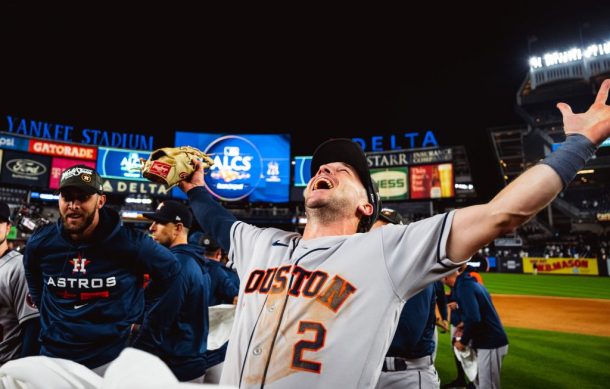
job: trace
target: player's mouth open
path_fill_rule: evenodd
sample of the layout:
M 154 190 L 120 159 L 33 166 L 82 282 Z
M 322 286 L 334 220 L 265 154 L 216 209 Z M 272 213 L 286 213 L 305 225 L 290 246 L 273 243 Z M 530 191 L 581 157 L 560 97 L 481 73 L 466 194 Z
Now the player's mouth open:
M 312 188 L 314 191 L 320 189 L 331 189 L 334 187 L 333 183 L 329 180 L 325 178 L 322 177 L 315 181 Z
M 79 214 L 69 214 L 65 217 L 69 220 L 74 220 L 79 219 L 83 216 Z

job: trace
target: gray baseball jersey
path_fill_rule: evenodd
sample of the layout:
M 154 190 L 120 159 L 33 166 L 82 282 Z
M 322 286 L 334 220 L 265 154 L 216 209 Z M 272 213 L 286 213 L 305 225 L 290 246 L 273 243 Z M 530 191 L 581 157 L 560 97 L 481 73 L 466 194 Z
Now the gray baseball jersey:
M 264 229 L 236 221 L 231 228 L 231 249 L 229 255 L 241 278 L 239 300 L 221 382 L 246 388 L 254 387 L 277 388 L 374 388 L 380 373 L 382 362 L 393 336 L 401 310 L 406 299 L 459 266 L 446 258 L 445 249 L 453 216 L 453 212 L 432 217 L 409 225 L 388 225 L 368 233 L 303 240 L 299 234 L 271 228 Z
M 23 265 L 23 255 L 16 251 L 8 251 L 0 260 L 0 363 L 6 362 L 16 357 L 20 351 L 21 347 L 21 329 L 20 324 L 29 319 L 38 316 L 38 312 L 30 298 Z

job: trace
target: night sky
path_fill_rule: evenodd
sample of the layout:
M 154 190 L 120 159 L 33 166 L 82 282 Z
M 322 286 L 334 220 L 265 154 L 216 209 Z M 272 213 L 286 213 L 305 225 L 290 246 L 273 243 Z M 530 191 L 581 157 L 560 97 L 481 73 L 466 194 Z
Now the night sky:
M 149 9 L 23 6 L 11 0 L 0 9 L 2 52 L 0 113 L 91 128 L 125 132 L 155 133 L 155 148 L 173 144 L 173 130 L 249 133 L 291 133 L 294 155 L 310 154 L 318 143 L 330 137 L 367 137 L 433 130 L 441 146 L 466 145 L 478 191 L 485 200 L 500 188 L 500 180 L 486 131 L 488 127 L 524 124 L 515 113 L 516 94 L 527 73 L 529 53 L 542 54 L 548 49 L 563 50 L 592 41 L 599 42 L 610 39 L 610 4 L 606 1 L 502 2 L 488 3 L 489 8 L 428 2 L 418 13 L 412 8 L 312 8 L 244 6 L 233 4 L 223 9 L 160 7 Z

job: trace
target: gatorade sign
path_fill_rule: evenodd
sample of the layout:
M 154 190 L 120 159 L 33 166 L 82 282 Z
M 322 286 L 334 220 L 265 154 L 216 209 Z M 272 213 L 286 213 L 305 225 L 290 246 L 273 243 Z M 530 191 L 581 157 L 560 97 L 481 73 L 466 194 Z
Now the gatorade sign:
M 209 145 L 205 152 L 213 157 L 214 163 L 209 169 L 209 173 L 205 175 L 206 186 L 212 195 L 224 201 L 234 201 L 242 199 L 250 195 L 256 188 L 263 175 L 263 161 L 260 152 L 252 142 L 240 136 L 228 135 L 217 139 Z

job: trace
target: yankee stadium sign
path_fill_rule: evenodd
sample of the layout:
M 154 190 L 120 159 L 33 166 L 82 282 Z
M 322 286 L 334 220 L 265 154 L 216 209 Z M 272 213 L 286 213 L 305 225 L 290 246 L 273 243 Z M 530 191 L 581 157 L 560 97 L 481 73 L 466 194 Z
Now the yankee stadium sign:
M 214 163 L 209 169 L 209 174 L 205 175 L 206 186 L 212 195 L 222 200 L 229 201 L 233 201 L 243 199 L 249 195 L 254 191 L 262 176 L 263 166 L 262 156 L 257 148 L 251 141 L 239 136 L 229 135 L 217 139 L 209 145 L 205 152 L 213 157 Z
M 149 150 L 153 149 L 154 136 L 150 135 L 145 135 L 133 133 L 127 133 L 88 128 L 79 129 L 71 125 L 56 123 L 52 123 L 6 115 L 5 125 L 0 126 L 0 130 L 13 134 L 64 142 L 74 142 L 100 146 L 108 146 L 128 149 Z M 84 158 L 81 156 L 75 156 L 79 158 Z

